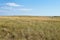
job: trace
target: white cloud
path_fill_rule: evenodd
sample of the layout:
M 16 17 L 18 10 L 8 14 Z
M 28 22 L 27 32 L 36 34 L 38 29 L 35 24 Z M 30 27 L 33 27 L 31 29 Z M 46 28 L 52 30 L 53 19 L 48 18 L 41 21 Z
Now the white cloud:
M 6 3 L 7 6 L 14 6 L 12 7 L 23 6 L 15 3 Z

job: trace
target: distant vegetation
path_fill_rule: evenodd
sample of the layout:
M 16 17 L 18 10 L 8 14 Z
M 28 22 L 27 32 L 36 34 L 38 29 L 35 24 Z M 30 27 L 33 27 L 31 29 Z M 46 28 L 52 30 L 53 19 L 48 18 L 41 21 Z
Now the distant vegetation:
M 2 17 L 1 15 L 0 20 L 0 40 L 60 40 L 60 17 L 52 17 L 54 16 L 50 17 L 45 17 L 45 16 L 43 17 L 41 16 L 42 17 L 36 16 L 37 17 L 33 16 L 35 17 L 31 16 L 15 16 L 9 17 L 11 16 L 7 17 L 9 16 L 5 17 Z

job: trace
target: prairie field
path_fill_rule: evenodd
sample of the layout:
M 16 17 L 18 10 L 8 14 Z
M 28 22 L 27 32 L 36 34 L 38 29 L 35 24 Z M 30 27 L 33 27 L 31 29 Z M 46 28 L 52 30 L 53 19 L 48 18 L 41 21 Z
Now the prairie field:
M 0 40 L 60 40 L 60 17 L 58 17 L 56 16 L 57 17 L 53 16 L 55 17 L 51 16 L 53 17 L 47 16 L 0 16 Z

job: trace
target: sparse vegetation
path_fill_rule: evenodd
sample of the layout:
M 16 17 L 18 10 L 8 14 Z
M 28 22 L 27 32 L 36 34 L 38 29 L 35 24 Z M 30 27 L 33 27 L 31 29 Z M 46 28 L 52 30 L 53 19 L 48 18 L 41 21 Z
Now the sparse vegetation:
M 54 18 L 50 17 L 37 17 L 23 16 L 19 16 L 13 17 L 15 16 L 11 17 L 0 17 L 0 40 L 60 40 L 60 17 L 57 18 L 53 17 Z

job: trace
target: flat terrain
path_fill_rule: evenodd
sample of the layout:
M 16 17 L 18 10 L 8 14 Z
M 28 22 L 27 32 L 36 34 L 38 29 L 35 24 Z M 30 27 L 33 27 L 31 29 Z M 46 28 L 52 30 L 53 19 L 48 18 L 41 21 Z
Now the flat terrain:
M 60 40 L 60 17 L 52 17 L 38 16 L 10 16 L 12 17 L 8 16 L 0 16 L 0 40 Z

